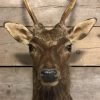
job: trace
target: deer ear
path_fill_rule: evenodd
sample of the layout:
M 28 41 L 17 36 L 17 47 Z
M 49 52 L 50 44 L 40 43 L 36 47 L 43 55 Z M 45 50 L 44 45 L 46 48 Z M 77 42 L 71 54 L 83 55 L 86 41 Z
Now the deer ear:
M 13 38 L 19 42 L 26 44 L 30 44 L 29 43 L 32 38 L 33 37 L 31 33 L 25 26 L 20 24 L 12 23 L 8 22 L 10 23 L 5 23 L 5 27 L 8 31 L 13 37 Z
M 97 19 L 95 18 L 90 18 L 92 19 L 88 19 L 82 22 L 81 22 L 75 26 L 68 37 L 69 39 L 72 43 L 78 40 L 82 40 L 83 39 L 87 36 L 94 25 L 96 23 Z

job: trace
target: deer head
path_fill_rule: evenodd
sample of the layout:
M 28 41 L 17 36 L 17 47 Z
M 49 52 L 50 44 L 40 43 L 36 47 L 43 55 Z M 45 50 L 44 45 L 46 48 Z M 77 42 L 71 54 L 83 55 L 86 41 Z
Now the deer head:
M 23 25 L 22 24 L 10 23 L 12 22 L 5 23 L 5 26 L 8 31 L 14 38 L 16 40 L 29 46 L 29 48 L 30 54 L 33 60 L 33 64 L 34 68 L 36 71 L 38 80 L 40 80 L 40 82 L 42 85 L 51 86 L 55 86 L 59 83 L 63 76 L 65 70 L 63 69 L 68 66 L 67 63 L 71 53 L 71 45 L 78 40 L 81 40 L 85 38 L 89 33 L 92 28 L 96 22 L 96 18 L 91 18 L 77 24 L 74 28 L 69 31 L 69 30 L 65 25 L 65 21 L 68 16 L 74 7 L 76 3 L 76 0 L 71 0 L 69 4 L 66 8 L 63 14 L 59 23 L 54 26 L 51 30 L 46 29 L 44 25 L 40 23 L 39 22 L 36 17 L 33 11 L 29 5 L 29 4 L 28 0 L 24 0 L 24 3 L 27 10 L 31 17 L 34 24 L 34 27 L 33 32 L 32 32 Z

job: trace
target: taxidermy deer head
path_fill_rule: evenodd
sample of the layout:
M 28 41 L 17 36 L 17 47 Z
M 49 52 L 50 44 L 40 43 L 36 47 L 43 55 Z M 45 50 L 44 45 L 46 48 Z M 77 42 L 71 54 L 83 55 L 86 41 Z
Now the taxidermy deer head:
M 96 22 L 96 18 L 91 18 L 77 24 L 74 28 L 69 31 L 69 30 L 65 25 L 65 21 L 70 13 L 74 7 L 76 3 L 76 0 L 71 0 L 69 4 L 66 8 L 58 24 L 57 24 L 50 30 L 46 29 L 44 25 L 43 24 L 39 22 L 29 4 L 28 0 L 24 0 L 24 3 L 27 10 L 32 19 L 34 26 L 33 32 L 32 32 L 23 25 L 22 24 L 10 23 L 12 22 L 5 23 L 5 27 L 8 31 L 13 37 L 13 38 L 19 42 L 23 43 L 29 46 L 30 55 L 31 55 L 33 62 L 34 69 L 36 70 L 36 76 L 41 85 L 45 86 L 49 86 L 53 87 L 56 86 L 66 79 L 68 72 L 67 74 L 68 63 L 67 63 L 71 53 L 71 45 L 78 40 L 81 40 L 85 38 L 89 33 L 92 28 Z

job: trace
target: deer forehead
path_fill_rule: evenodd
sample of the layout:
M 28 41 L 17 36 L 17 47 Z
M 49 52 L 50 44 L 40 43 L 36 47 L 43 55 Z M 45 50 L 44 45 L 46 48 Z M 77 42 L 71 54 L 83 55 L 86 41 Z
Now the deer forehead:
M 41 40 L 42 41 L 44 41 L 46 45 L 50 46 L 57 45 L 58 41 L 63 38 L 67 36 L 65 35 L 69 33 L 67 32 L 65 32 L 65 31 L 61 29 L 62 30 L 58 29 L 52 28 L 54 29 L 49 30 L 45 29 L 41 32 L 40 33 L 36 32 L 35 33 L 35 37 Z

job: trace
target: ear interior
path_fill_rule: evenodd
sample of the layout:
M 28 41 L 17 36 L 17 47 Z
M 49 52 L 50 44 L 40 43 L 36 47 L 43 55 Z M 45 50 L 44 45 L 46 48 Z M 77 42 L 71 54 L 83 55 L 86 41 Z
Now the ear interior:
M 81 22 L 75 26 L 73 30 L 69 36 L 68 37 L 71 42 L 73 42 L 77 40 L 81 40 L 85 38 L 89 33 L 96 22 L 98 20 L 95 18 L 90 18 L 92 19 L 88 19 L 82 22 Z
M 21 24 L 12 23 L 8 22 L 10 23 L 5 23 L 5 27 L 8 31 L 13 37 L 13 38 L 19 42 L 26 44 L 30 44 L 29 43 L 32 38 L 33 37 L 31 33 L 25 26 Z

